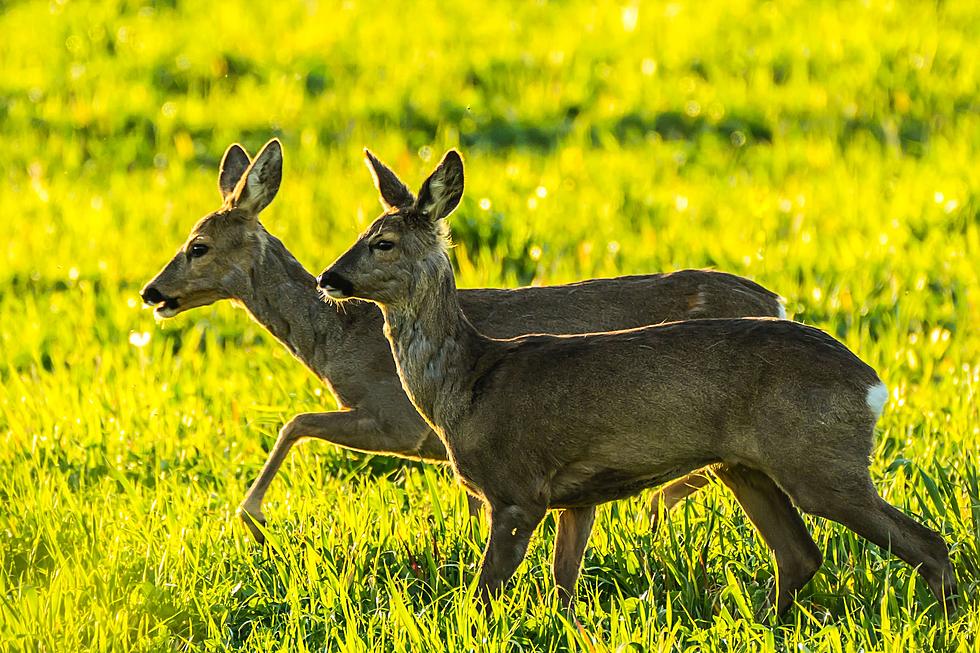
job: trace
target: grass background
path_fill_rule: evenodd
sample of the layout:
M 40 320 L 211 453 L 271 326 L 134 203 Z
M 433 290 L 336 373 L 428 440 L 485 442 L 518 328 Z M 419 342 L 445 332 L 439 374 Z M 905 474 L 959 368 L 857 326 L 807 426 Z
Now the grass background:
M 971 0 L 830 2 L 511 3 L 361 2 L 326 3 L 80 2 L 56 1 L 0 4 L 0 201 L 5 232 L 0 256 L 0 650 L 762 650 L 975 650 L 980 628 L 980 420 L 976 401 L 980 383 L 980 91 L 980 7 Z M 686 503 L 657 538 L 650 534 L 644 498 L 604 506 L 585 562 L 577 624 L 561 616 L 547 566 L 554 526 L 543 527 L 495 620 L 478 616 L 468 591 L 483 540 L 467 534 L 463 495 L 443 469 L 354 454 L 317 442 L 295 449 L 269 494 L 270 546 L 262 550 L 248 541 L 233 512 L 282 424 L 292 413 L 332 407 L 327 391 L 264 331 L 228 303 L 195 310 L 161 326 L 139 304 L 137 291 L 171 255 L 196 219 L 217 207 L 216 166 L 227 144 L 240 140 L 253 154 L 272 135 L 284 140 L 284 185 L 262 220 L 314 272 L 343 251 L 379 209 L 359 150 L 366 144 L 415 186 L 447 147 L 461 147 L 467 162 L 467 195 L 452 221 L 461 286 L 507 285 L 704 266 L 745 274 L 782 294 L 796 318 L 830 331 L 880 371 L 891 390 L 873 459 L 873 477 L 886 498 L 945 534 L 963 595 L 961 612 L 946 623 L 912 569 L 831 523 L 808 520 L 827 561 L 783 624 L 771 628 L 747 618 L 773 578 L 769 553 L 726 492 L 714 487 Z

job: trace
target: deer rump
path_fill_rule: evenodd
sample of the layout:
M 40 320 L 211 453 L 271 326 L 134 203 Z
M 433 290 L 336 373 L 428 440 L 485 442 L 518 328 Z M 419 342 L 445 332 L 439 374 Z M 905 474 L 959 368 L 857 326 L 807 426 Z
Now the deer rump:
M 526 336 L 499 342 L 482 357 L 472 384 L 471 411 L 455 431 L 463 435 L 456 470 L 468 488 L 543 497 L 551 508 L 583 507 L 622 498 L 714 463 L 743 464 L 780 478 L 793 468 L 805 469 L 821 456 L 869 458 L 871 446 L 869 435 L 878 416 L 867 403 L 869 390 L 881 384 L 876 373 L 840 343 L 818 329 L 786 321 L 765 318 L 696 320 L 587 336 Z M 513 497 L 485 497 L 506 502 Z

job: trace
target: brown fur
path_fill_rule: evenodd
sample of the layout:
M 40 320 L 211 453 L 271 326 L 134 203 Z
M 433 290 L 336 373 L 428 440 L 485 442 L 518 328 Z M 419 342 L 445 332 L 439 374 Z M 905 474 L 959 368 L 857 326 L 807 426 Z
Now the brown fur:
M 256 539 L 263 540 L 259 525 L 265 522 L 261 506 L 265 493 L 293 444 L 303 437 L 319 438 L 354 450 L 446 462 L 446 448 L 413 408 L 402 388 L 383 331 L 383 319 L 378 308 L 369 303 L 351 303 L 342 310 L 322 301 L 313 278 L 276 237 L 268 233 L 258 220 L 258 212 L 274 198 L 281 175 L 281 150 L 277 141 L 270 142 L 256 158 L 275 186 L 265 186 L 259 203 L 243 201 L 239 194 L 245 187 L 251 161 L 239 144 L 228 147 L 218 176 L 223 208 L 197 221 L 184 245 L 141 293 L 163 318 L 223 299 L 234 299 L 331 388 L 342 411 L 298 415 L 283 427 L 263 469 L 242 503 L 241 513 Z M 496 337 L 512 337 L 529 331 L 575 333 L 637 326 L 687 317 L 692 302 L 712 316 L 776 315 L 780 308 L 777 296 L 751 281 L 730 274 L 701 270 L 685 270 L 672 273 L 591 280 L 573 284 L 513 289 L 480 289 L 460 291 L 460 302 L 479 329 Z M 380 190 L 396 204 L 415 199 L 391 171 L 374 159 L 371 169 Z M 657 515 L 694 490 L 680 480 L 668 495 L 656 494 Z M 210 247 L 206 255 L 193 259 L 188 255 L 194 243 Z
M 532 533 L 549 508 L 565 508 L 571 522 L 559 531 L 559 546 L 571 550 L 564 533 L 585 530 L 595 504 L 621 498 L 712 464 L 723 464 L 723 480 L 760 515 L 775 483 L 804 511 L 836 520 L 918 567 L 935 596 L 951 608 L 956 585 L 943 539 L 884 502 L 874 489 L 867 469 L 877 415 L 869 391 L 882 392 L 877 374 L 839 342 L 818 329 L 785 320 L 763 319 L 694 320 L 591 335 L 532 335 L 500 340 L 480 334 L 463 313 L 447 253 L 444 220 L 458 203 L 462 190 L 462 160 L 451 150 L 424 184 L 417 199 L 379 217 L 348 251 L 320 276 L 320 285 L 330 297 L 366 299 L 379 304 L 400 377 L 412 402 L 444 443 L 459 480 L 490 507 L 491 533 L 481 569 L 480 588 L 485 597 L 498 591 L 520 564 Z M 797 586 L 808 580 L 820 558 L 800 550 L 794 563 L 784 558 Z M 555 578 L 569 600 L 578 567 L 556 562 Z M 770 544 L 793 531 L 761 528 Z M 780 588 L 776 607 L 784 610 L 792 596 Z M 786 512 L 784 502 L 772 510 Z

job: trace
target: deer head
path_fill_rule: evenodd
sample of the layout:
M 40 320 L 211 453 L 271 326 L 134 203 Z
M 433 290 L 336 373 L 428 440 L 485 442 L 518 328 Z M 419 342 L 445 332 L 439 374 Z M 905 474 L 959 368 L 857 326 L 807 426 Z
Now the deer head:
M 459 204 L 463 191 L 463 162 L 458 152 L 450 150 L 422 185 L 416 198 L 394 173 L 365 149 L 367 164 L 372 173 L 384 211 L 358 239 L 350 249 L 333 263 L 317 280 L 326 297 L 337 300 L 355 298 L 396 305 L 411 298 L 416 285 L 432 278 L 425 273 L 425 268 L 444 264 L 448 242 L 448 231 L 445 220 Z
M 226 150 L 221 164 L 218 183 L 223 203 L 221 208 L 199 220 L 192 229 L 185 243 L 171 260 L 141 291 L 143 302 L 155 306 L 155 316 L 169 318 L 191 308 L 207 305 L 219 300 L 243 296 L 251 283 L 250 270 L 255 259 L 260 256 L 265 241 L 264 230 L 258 220 L 258 215 L 274 198 L 280 185 L 282 172 L 282 150 L 279 140 L 273 139 L 267 143 L 252 162 L 241 145 L 233 144 Z

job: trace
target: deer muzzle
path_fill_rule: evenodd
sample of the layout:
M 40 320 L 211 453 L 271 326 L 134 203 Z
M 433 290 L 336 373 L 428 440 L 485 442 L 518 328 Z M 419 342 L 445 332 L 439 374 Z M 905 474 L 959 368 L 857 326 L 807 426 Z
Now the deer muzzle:
M 343 299 L 353 296 L 353 286 L 350 281 L 338 273 L 332 270 L 327 270 L 320 275 L 318 279 L 318 286 L 324 294 L 332 299 Z
M 179 303 L 178 299 L 165 295 L 155 287 L 151 285 L 144 288 L 140 295 L 144 303 L 151 306 L 155 306 L 155 312 L 162 317 L 169 317 L 176 314 Z

